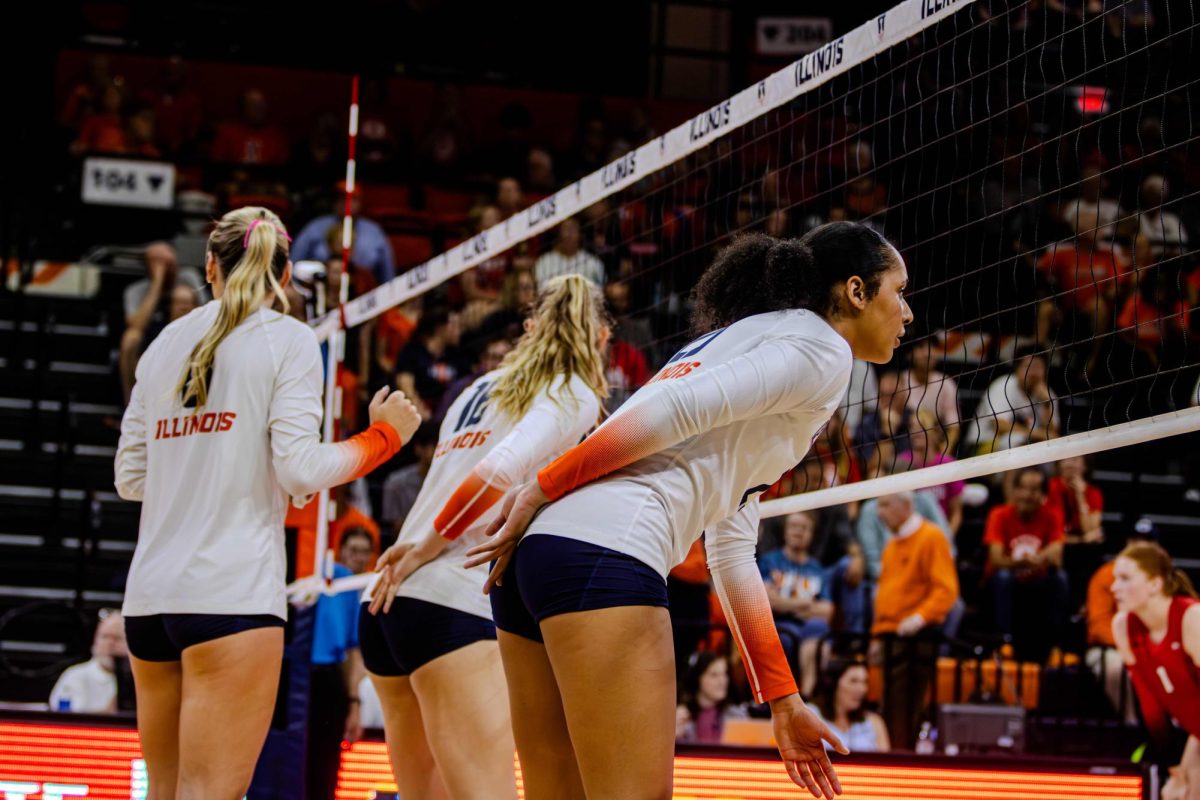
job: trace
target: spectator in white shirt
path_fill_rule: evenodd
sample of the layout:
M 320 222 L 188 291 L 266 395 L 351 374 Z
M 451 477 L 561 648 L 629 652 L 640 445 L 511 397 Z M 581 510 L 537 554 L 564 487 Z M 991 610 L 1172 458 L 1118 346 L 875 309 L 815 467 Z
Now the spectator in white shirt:
M 1047 384 L 1047 368 L 1044 356 L 1031 352 L 1018 360 L 1012 373 L 1002 375 L 991 382 L 967 430 L 966 441 L 981 453 L 1007 449 L 1032 442 L 1044 441 L 1058 436 L 1060 420 L 1057 396 Z
M 560 275 L 578 273 L 596 285 L 602 287 L 605 283 L 605 270 L 603 262 L 596 256 L 582 249 L 581 227 L 577 219 L 567 218 L 560 224 L 558 231 L 558 240 L 553 249 L 538 258 L 534 267 L 535 278 L 539 289 L 543 288 L 550 279 Z
M 1103 249 L 1111 246 L 1117 233 L 1118 221 L 1125 215 L 1117 201 L 1102 195 L 1105 184 L 1101 169 L 1094 165 L 1086 165 L 1081 169 L 1079 187 L 1080 195 L 1063 206 L 1062 220 L 1078 235 L 1091 227 L 1092 213 L 1096 214 L 1096 238 L 1097 246 Z M 1086 220 L 1089 224 L 1085 226 L 1081 223 Z
M 937 370 L 941 360 L 942 348 L 931 336 L 915 343 L 911 352 L 911 367 L 900 376 L 899 386 L 908 389 L 907 406 L 914 417 L 923 410 L 935 416 L 938 423 L 946 435 L 946 452 L 953 452 L 960 433 L 960 417 L 957 398 L 958 388 L 954 379 Z
M 112 713 L 116 711 L 117 680 L 114 668 L 114 657 L 128 657 L 123 618 L 119 612 L 106 610 L 101 612 L 91 648 L 92 657 L 86 662 L 69 667 L 62 673 L 52 690 L 49 700 L 50 709 L 82 713 Z
M 1162 208 L 1166 204 L 1168 197 L 1168 187 L 1165 179 L 1162 175 L 1152 174 L 1144 180 L 1141 187 L 1141 210 L 1139 218 L 1140 233 L 1147 238 L 1152 256 L 1156 259 L 1162 257 L 1167 250 L 1182 250 L 1187 243 L 1187 235 L 1179 216 Z

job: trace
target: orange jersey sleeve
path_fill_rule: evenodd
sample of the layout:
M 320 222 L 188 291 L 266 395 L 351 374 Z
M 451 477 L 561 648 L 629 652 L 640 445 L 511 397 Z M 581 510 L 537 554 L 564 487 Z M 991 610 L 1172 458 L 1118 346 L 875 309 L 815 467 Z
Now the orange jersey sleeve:
M 798 692 L 787 657 L 780 642 L 765 586 L 755 559 L 755 548 L 757 540 L 758 504 L 752 501 L 728 519 L 723 521 L 705 535 L 707 559 L 715 590 L 742 658 L 756 702 L 766 702 Z
M 669 443 L 649 426 L 641 423 L 636 415 L 632 413 L 611 420 L 584 441 L 538 472 L 538 481 L 543 491 L 551 501 L 556 500 L 576 488 L 636 461 L 651 455 Z
M 457 538 L 474 523 L 516 483 L 527 480 L 534 469 L 573 445 L 593 426 L 600 413 L 599 401 L 582 380 L 576 377 L 539 395 L 524 414 L 457 488 L 435 520 L 435 529 L 448 539 Z
M 376 422 L 363 431 L 341 444 L 348 445 L 354 448 L 357 459 L 351 476 L 342 482 L 350 482 L 366 475 L 388 460 L 400 450 L 403 444 L 400 435 L 389 425 L 382 422 Z
M 830 358 L 841 358 L 827 342 L 799 337 L 782 337 L 763 341 L 750 350 L 730 360 L 700 370 L 701 361 L 685 365 L 689 369 L 668 373 L 670 366 L 639 391 L 613 416 L 584 441 L 538 473 L 539 485 L 552 501 L 580 486 L 707 431 L 739 421 L 804 408 L 816 409 L 839 404 L 846 383 L 834 381 L 814 392 L 811 376 L 827 369 Z
M 323 489 L 354 481 L 367 474 L 392 457 L 403 444 L 397 432 L 389 424 L 378 422 L 342 443 L 322 443 L 313 436 L 302 445 L 276 456 L 274 462 L 277 477 L 287 492 L 294 498 L 304 500 Z
M 434 525 L 436 531 L 449 540 L 455 540 L 504 495 L 504 490 L 487 483 L 472 472 L 454 492 L 436 518 Z

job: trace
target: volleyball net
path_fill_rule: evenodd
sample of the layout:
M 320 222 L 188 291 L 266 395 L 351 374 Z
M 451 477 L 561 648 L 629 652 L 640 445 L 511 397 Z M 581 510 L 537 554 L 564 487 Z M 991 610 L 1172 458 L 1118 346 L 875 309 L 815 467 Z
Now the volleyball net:
M 1045 3 L 907 0 L 659 136 L 614 156 L 613 161 L 314 322 L 322 340 L 356 328 L 405 303 L 467 310 L 454 285 L 466 272 L 500 264 L 510 283 L 542 259 L 602 265 L 615 326 L 608 362 L 613 408 L 649 379 L 688 338 L 689 292 L 719 250 L 744 231 L 795 237 L 824 222 L 849 218 L 875 227 L 899 248 L 908 266 L 914 323 L 891 365 L 856 364 L 848 397 L 805 461 L 764 498 L 766 517 L 942 484 L 1200 429 L 1194 309 L 1200 296 L 1200 272 L 1188 223 L 1200 201 L 1196 114 L 1200 76 L 1189 63 L 1200 32 L 1195 3 L 1105 3 L 1103 10 L 1053 11 Z M 496 334 L 468 321 L 462 342 L 469 348 Z M 516 292 L 484 311 L 521 314 Z

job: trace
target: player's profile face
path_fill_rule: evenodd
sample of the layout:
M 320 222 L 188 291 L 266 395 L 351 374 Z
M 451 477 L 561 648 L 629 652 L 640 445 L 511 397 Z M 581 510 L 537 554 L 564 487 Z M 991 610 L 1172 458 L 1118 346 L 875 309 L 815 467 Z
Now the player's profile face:
M 865 361 L 882 364 L 890 361 L 905 332 L 905 328 L 914 318 L 904 296 L 908 283 L 908 273 L 903 260 L 898 252 L 892 249 L 891 267 L 882 274 L 878 290 L 867 302 L 855 322 L 854 356 Z
M 1155 588 L 1152 584 L 1152 580 L 1138 565 L 1134 560 L 1124 557 L 1118 557 L 1114 565 L 1114 579 L 1112 585 L 1112 592 L 1121 610 L 1135 610 L 1141 607 L 1155 592 Z

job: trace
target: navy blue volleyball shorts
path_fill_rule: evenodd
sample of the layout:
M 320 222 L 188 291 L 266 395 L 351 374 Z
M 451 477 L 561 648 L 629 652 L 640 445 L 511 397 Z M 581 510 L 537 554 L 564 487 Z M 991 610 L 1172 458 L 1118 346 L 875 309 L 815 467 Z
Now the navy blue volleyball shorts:
M 397 596 L 389 612 L 371 615 L 366 602 L 361 605 L 359 620 L 359 644 L 365 667 L 372 674 L 389 677 L 401 677 L 409 675 L 432 660 L 478 641 L 496 639 L 495 625 L 489 619 L 419 599 Z
M 601 546 L 564 537 L 544 534 L 523 537 L 503 577 L 503 584 L 492 589 L 490 595 L 495 623 L 498 629 L 538 642 L 544 642 L 539 625 L 543 619 L 560 614 L 613 607 L 634 606 L 668 607 L 667 584 L 653 568 L 632 556 Z
M 124 621 L 128 649 L 133 656 L 144 661 L 168 662 L 181 660 L 182 651 L 189 647 L 252 629 L 286 626 L 282 618 L 268 614 L 253 615 L 172 613 L 141 616 L 125 616 Z

